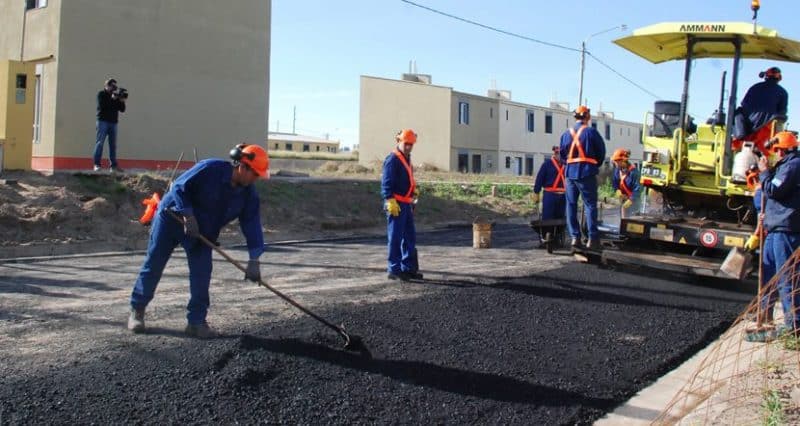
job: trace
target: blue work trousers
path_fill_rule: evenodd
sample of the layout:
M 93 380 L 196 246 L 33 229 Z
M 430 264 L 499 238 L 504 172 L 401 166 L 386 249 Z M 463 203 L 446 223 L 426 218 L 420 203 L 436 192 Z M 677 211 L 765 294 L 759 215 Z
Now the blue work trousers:
M 411 204 L 399 202 L 400 213 L 397 217 L 393 216 L 387 212 L 388 261 L 388 272 L 395 274 L 402 272 L 418 272 L 418 262 L 416 248 L 416 236 L 413 207 Z
M 544 191 L 542 199 L 542 213 L 541 220 L 557 219 L 561 219 L 565 218 L 566 212 L 566 202 L 565 195 L 561 193 Z
M 210 303 L 209 290 L 212 267 L 212 249 L 196 239 L 190 239 L 185 236 L 182 223 L 163 210 L 159 210 L 153 220 L 146 256 L 133 289 L 130 301 L 132 307 L 136 309 L 144 309 L 153 298 L 164 269 L 175 247 L 182 243 L 187 256 L 189 271 L 190 297 L 187 309 L 187 319 L 189 324 L 201 324 L 205 322 Z
M 568 230 L 572 238 L 577 239 L 581 238 L 581 232 L 578 214 L 577 204 L 579 196 L 583 197 L 584 211 L 587 218 L 588 237 L 593 240 L 599 238 L 597 215 L 598 215 L 597 204 L 597 177 L 594 175 L 580 179 L 567 179 L 566 184 L 566 201 L 567 205 L 566 210 Z
M 800 330 L 800 290 L 798 290 L 798 267 L 793 270 L 784 271 L 775 286 L 767 287 L 768 283 L 780 270 L 800 244 L 800 233 L 769 232 L 765 240 L 762 254 L 763 280 L 764 289 L 762 289 L 761 307 L 764 312 L 770 312 L 779 297 L 781 301 L 786 325 L 790 330 Z
M 96 123 L 96 139 L 93 157 L 94 165 L 100 166 L 103 152 L 103 148 L 106 138 L 108 138 L 109 146 L 109 156 L 110 166 L 116 168 L 117 166 L 116 151 L 117 129 L 117 123 L 113 123 L 105 121 L 99 120 Z

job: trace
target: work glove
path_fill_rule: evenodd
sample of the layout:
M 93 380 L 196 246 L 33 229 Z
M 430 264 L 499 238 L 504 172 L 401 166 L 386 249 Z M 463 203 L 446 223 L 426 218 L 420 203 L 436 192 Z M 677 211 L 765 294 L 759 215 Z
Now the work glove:
M 620 198 L 625 198 L 625 196 L 622 192 L 622 191 L 618 189 L 615 193 L 616 197 Z
M 756 234 L 752 234 L 745 243 L 744 248 L 745 250 L 753 252 L 754 251 L 759 248 L 760 239 L 758 235 Z
M 194 216 L 184 216 L 184 231 L 187 236 L 191 238 L 198 238 L 201 234 L 200 235 L 199 224 Z
M 532 192 L 530 196 L 531 201 L 535 204 L 537 204 L 540 200 L 540 195 L 537 193 Z
M 248 262 L 245 273 L 245 279 L 255 282 L 259 282 L 261 278 L 260 269 L 260 262 L 256 259 L 250 259 Z
M 388 213 L 392 216 L 396 217 L 399 216 L 400 212 L 400 207 L 396 200 L 397 199 L 391 198 L 386 200 L 385 204 L 385 208 Z
M 419 198 L 420 192 L 419 186 L 415 186 L 413 193 L 413 198 Z
M 626 199 L 622 205 L 623 208 L 626 209 L 632 206 L 633 204 L 633 203 L 631 199 Z

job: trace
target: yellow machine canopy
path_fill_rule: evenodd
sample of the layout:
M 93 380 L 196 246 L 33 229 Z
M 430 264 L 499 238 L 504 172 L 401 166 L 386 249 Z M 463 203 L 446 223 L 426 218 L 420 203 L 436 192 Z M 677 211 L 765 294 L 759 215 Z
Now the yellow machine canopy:
M 698 40 L 694 47 L 692 58 L 733 58 L 735 54 L 734 44 L 729 42 L 736 38 L 741 40 L 741 57 L 745 58 L 800 62 L 800 42 L 779 36 L 777 31 L 748 23 L 736 22 L 671 22 L 651 25 L 633 31 L 632 35 L 615 40 L 614 43 L 653 63 L 660 63 L 672 60 L 686 60 L 690 36 Z

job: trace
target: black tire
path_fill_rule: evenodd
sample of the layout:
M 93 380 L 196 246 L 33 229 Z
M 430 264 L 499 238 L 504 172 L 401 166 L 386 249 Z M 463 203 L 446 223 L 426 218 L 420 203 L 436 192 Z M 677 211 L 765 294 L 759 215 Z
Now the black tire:
M 551 232 L 547 232 L 545 235 L 546 246 L 546 250 L 548 254 L 552 254 L 553 252 L 554 241 L 553 240 L 553 236 Z

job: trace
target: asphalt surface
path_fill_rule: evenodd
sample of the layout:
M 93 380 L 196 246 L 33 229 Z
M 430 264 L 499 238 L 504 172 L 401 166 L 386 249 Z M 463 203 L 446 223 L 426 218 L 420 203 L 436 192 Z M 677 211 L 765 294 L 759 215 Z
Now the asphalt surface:
M 534 234 L 527 227 L 508 225 L 495 228 L 492 250 L 471 249 L 472 229 L 458 228 L 419 235 L 420 259 L 426 281 L 406 283 L 385 280 L 383 240 L 369 238 L 272 246 L 265 255 L 263 271 L 270 283 L 311 309 L 363 339 L 367 352 L 344 351 L 340 336 L 261 289 L 241 281 L 240 272 L 216 258 L 209 320 L 223 335 L 207 342 L 183 337 L 183 307 L 187 298 L 185 261 L 181 255 L 171 261 L 148 315 L 148 334 L 132 335 L 125 330 L 127 296 L 142 256 L 123 255 L 0 264 L 0 404 L 0 424 L 219 423 L 362 424 L 476 423 L 497 424 L 590 424 L 718 337 L 752 298 L 755 291 L 746 285 L 669 276 L 640 270 L 616 271 L 575 263 L 569 255 L 532 250 Z

